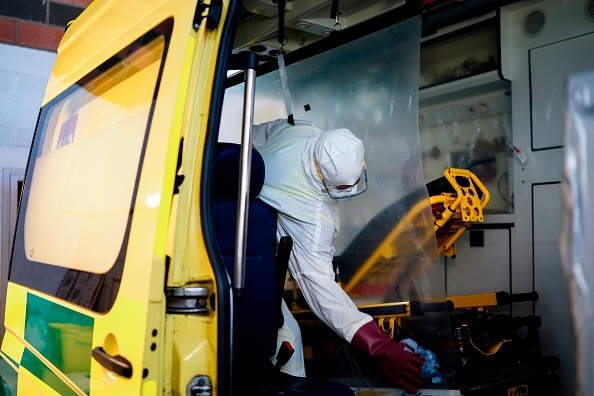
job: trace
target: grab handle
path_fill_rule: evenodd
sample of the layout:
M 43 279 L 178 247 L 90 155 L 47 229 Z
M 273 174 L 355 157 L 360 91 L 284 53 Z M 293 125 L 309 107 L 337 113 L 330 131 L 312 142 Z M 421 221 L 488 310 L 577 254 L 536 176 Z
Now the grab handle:
M 258 63 L 257 55 L 250 53 L 247 54 L 241 53 L 237 55 L 243 58 L 246 74 L 246 78 L 244 90 L 243 120 L 240 159 L 240 172 L 237 219 L 237 236 L 235 248 L 234 266 L 232 284 L 235 296 L 240 297 L 244 294 L 246 265 L 247 224 L 248 220 L 249 196 L 252 143 L 251 139 L 254 111 L 256 73 L 255 68 Z

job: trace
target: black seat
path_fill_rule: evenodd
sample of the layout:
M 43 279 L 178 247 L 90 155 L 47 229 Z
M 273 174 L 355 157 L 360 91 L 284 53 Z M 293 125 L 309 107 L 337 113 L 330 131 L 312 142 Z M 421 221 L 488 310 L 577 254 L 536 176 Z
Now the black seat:
M 233 318 L 235 327 L 233 337 L 234 346 L 246 348 L 257 345 L 259 353 L 267 357 L 273 356 L 276 348 L 277 324 L 280 313 L 276 306 L 277 299 L 275 258 L 276 224 L 276 211 L 256 198 L 262 187 L 264 180 L 264 163 L 262 157 L 254 150 L 252 154 L 252 165 L 248 219 L 248 230 L 246 256 L 245 293 L 243 297 L 234 299 L 234 311 Z M 233 274 L 234 251 L 236 240 L 237 202 L 240 146 L 229 143 L 219 143 L 216 162 L 214 196 L 214 221 L 220 249 L 229 274 Z M 259 314 L 265 312 L 265 316 Z
M 248 229 L 246 249 L 245 290 L 243 296 L 234 298 L 233 307 L 233 361 L 234 395 L 353 395 L 352 391 L 344 385 L 322 380 L 313 380 L 291 376 L 280 372 L 269 360 L 276 352 L 278 327 L 282 324 L 282 315 L 280 305 L 288 261 L 288 252 L 283 252 L 281 261 L 276 258 L 276 211 L 256 198 L 264 184 L 265 167 L 263 159 L 257 151 L 253 149 L 250 182 L 250 196 L 248 212 Z M 218 143 L 215 168 L 214 203 L 214 222 L 220 249 L 228 272 L 232 275 L 236 234 L 237 210 L 237 197 L 239 178 L 240 145 L 228 143 Z

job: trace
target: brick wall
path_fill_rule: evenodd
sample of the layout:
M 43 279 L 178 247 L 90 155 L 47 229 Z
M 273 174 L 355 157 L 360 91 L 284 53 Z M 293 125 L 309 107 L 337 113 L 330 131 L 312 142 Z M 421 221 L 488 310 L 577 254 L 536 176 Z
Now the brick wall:
M 62 37 L 66 24 L 77 17 L 93 0 L 0 0 L 0 43 L 51 51 L 55 51 Z

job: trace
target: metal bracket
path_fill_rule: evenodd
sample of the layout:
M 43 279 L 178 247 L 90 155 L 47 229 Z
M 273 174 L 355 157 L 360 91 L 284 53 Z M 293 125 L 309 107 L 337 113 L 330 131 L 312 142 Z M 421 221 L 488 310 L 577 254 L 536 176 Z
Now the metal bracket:
M 176 174 L 173 194 L 179 194 L 179 188 L 183 182 L 185 178 L 186 177 L 182 174 L 178 174 L 181 168 L 182 162 L 183 150 L 184 138 L 180 139 L 180 143 L 178 151 L 178 156 L 176 170 Z
M 228 70 L 243 70 L 254 69 L 258 66 L 259 62 L 259 58 L 258 54 L 251 52 L 247 51 L 244 51 L 231 55 L 229 62 Z
M 209 312 L 207 299 L 209 295 L 209 291 L 207 287 L 187 287 L 183 288 L 166 288 L 165 292 L 166 298 L 166 312 L 172 314 L 206 314 Z
M 206 28 L 209 30 L 214 30 L 218 25 L 220 21 L 222 14 L 222 7 L 223 3 L 222 0 L 211 0 L 209 5 L 203 2 L 205 1 L 200 1 L 196 7 L 195 14 L 193 20 L 193 27 L 196 32 L 198 30 L 203 19 L 207 20 L 206 21 Z M 208 9 L 208 13 L 205 15 L 202 14 Z
M 209 377 L 204 375 L 200 376 L 195 376 L 192 380 L 188 385 L 187 390 L 187 396 L 212 396 L 212 383 Z

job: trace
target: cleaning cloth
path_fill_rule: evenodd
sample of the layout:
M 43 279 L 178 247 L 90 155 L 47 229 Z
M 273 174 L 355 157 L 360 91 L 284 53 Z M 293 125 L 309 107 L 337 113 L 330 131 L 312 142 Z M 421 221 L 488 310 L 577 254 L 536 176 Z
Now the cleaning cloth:
M 430 379 L 434 384 L 438 384 L 442 381 L 442 377 L 438 370 L 439 370 L 440 366 L 437 362 L 435 353 L 421 347 L 413 340 L 409 338 L 403 340 L 400 342 L 404 343 L 411 348 L 414 353 L 425 359 L 425 362 L 422 369 L 421 376 L 422 379 Z

